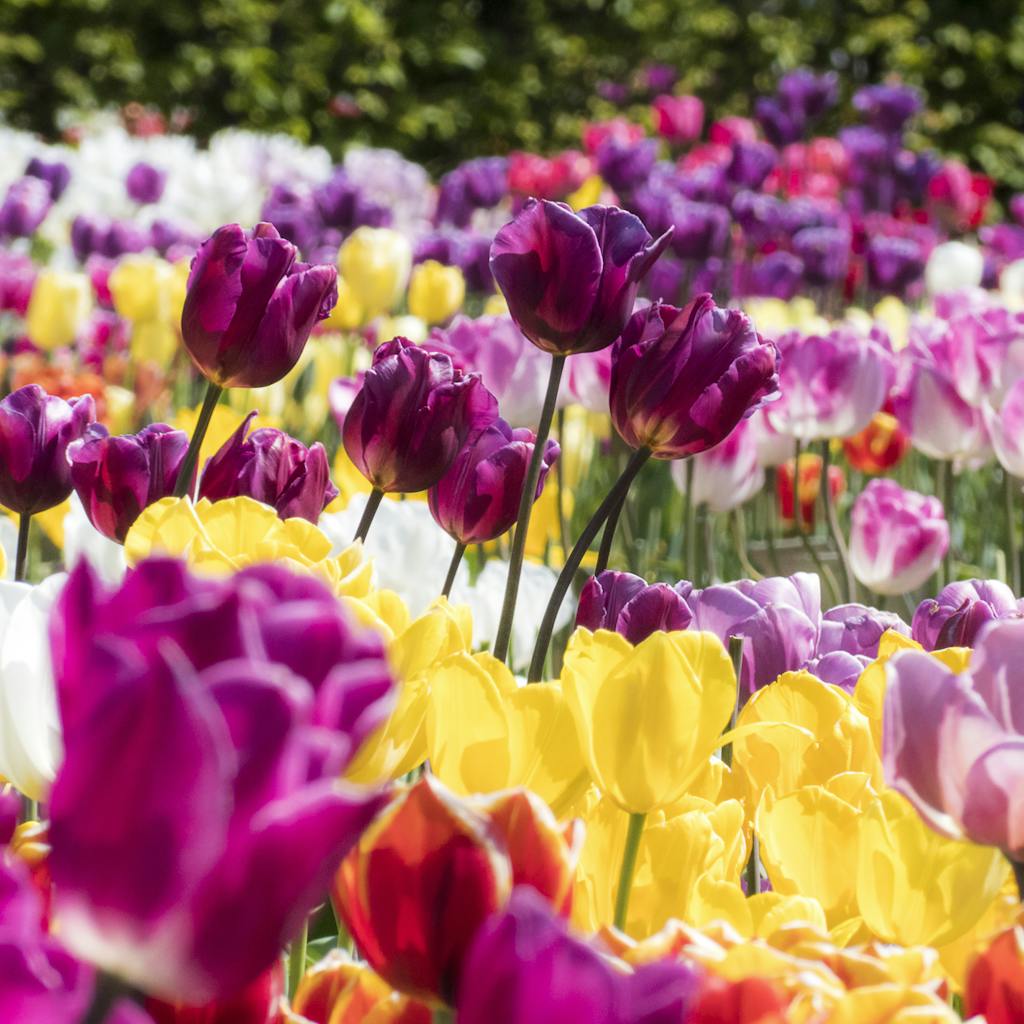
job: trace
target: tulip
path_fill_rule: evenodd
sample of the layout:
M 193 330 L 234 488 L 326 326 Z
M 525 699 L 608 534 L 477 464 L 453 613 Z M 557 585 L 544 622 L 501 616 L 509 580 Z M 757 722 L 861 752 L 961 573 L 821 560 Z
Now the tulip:
M 36 177 L 27 176 L 14 181 L 9 187 L 0 209 L 0 237 L 15 238 L 31 238 L 49 212 L 53 202 L 51 191 L 47 183 Z
M 997 459 L 1006 472 L 1019 479 L 1024 477 L 1024 377 L 1012 384 L 997 412 L 988 401 L 982 407 L 985 424 Z
M 822 615 L 816 652 L 818 656 L 839 651 L 872 659 L 878 657 L 879 646 L 882 636 L 888 632 L 893 631 L 903 636 L 911 636 L 911 630 L 898 614 L 853 603 L 834 607 Z
M 146 427 L 136 435 L 96 438 L 74 441 L 68 448 L 71 480 L 92 525 L 106 537 L 123 544 L 129 529 L 146 507 L 171 494 L 188 447 L 188 435 L 159 422 Z
M 322 444 L 316 442 L 308 448 L 282 431 L 270 428 L 260 428 L 245 436 L 256 413 L 249 414 L 236 431 L 206 463 L 200 480 L 199 497 L 215 502 L 240 496 L 247 496 L 273 507 L 282 520 L 298 517 L 315 524 L 323 510 L 340 493 L 331 481 L 327 456 Z
M 910 440 L 900 427 L 896 417 L 886 410 L 875 413 L 868 425 L 858 433 L 843 439 L 843 451 L 849 464 L 858 471 L 875 475 L 883 473 L 899 464 L 910 447 Z
M 652 105 L 655 121 L 655 129 L 660 136 L 673 145 L 686 145 L 695 141 L 700 137 L 704 120 L 704 105 L 698 97 L 690 95 L 676 96 L 665 94 L 655 98 Z
M 25 167 L 25 175 L 43 180 L 49 187 L 51 197 L 55 203 L 60 199 L 70 182 L 71 170 L 64 162 L 57 160 L 50 162 L 45 161 L 37 156 L 33 156 Z
M 912 621 L 912 638 L 929 652 L 952 647 L 973 647 L 984 626 L 992 620 L 1019 617 L 1024 613 L 1024 601 L 1018 600 L 1008 586 L 1000 580 L 974 580 L 952 582 L 940 591 L 936 598 L 923 600 L 915 610 Z
M 872 287 L 886 294 L 903 295 L 908 287 L 919 280 L 924 270 L 925 256 L 921 246 L 911 238 L 879 236 L 871 239 L 868 244 L 866 255 L 869 282 Z
M 76 568 L 62 594 L 50 634 L 66 753 L 50 796 L 50 861 L 61 936 L 68 948 L 159 999 L 201 1004 L 235 995 L 271 966 L 326 890 L 331 871 L 383 804 L 380 793 L 341 784 L 337 778 L 388 710 L 392 683 L 380 639 L 351 626 L 334 596 L 318 581 L 271 565 L 250 569 L 220 581 L 195 577 L 178 561 L 151 560 L 137 567 L 118 591 L 105 592 L 85 563 Z M 295 643 L 297 622 L 317 643 Z
M 342 439 L 346 453 L 363 475 L 372 483 L 377 493 L 420 491 L 434 486 L 443 477 L 470 436 L 493 423 L 497 416 L 497 403 L 478 375 L 454 369 L 450 357 L 421 348 L 402 338 L 396 338 L 375 349 L 373 364 L 363 377 L 363 383 L 344 420 Z M 370 521 L 357 532 L 362 540 Z
M 465 298 L 466 282 L 461 270 L 454 266 L 444 266 L 434 260 L 426 260 L 414 269 L 410 278 L 408 302 L 410 313 L 432 325 L 446 322 L 461 308 Z
M 854 108 L 863 114 L 870 123 L 881 131 L 895 135 L 902 131 L 906 122 L 921 109 L 923 102 L 920 92 L 915 88 L 901 84 L 880 84 L 865 86 L 858 90 L 853 97 Z
M 279 1024 L 279 1005 L 284 994 L 284 973 L 281 963 L 277 962 L 239 993 L 201 1006 L 191 1006 L 179 1003 L 165 1002 L 151 998 L 145 1000 L 144 1006 L 153 1024 Z
M 981 284 L 983 273 L 983 257 L 981 251 L 975 246 L 959 241 L 951 241 L 940 244 L 932 250 L 925 267 L 925 283 L 928 293 L 934 296 L 965 289 L 977 287 Z
M 970 969 L 964 999 L 964 1011 L 971 1017 L 980 1016 L 989 1024 L 1011 1024 L 1024 1018 L 1024 927 L 1018 925 L 997 935 L 977 957 Z
M 641 282 L 669 242 L 669 232 L 653 241 L 636 216 L 614 207 L 593 206 L 576 213 L 563 205 L 544 200 L 528 202 L 518 216 L 497 233 L 491 250 L 491 270 L 520 329 L 536 346 L 556 356 L 603 349 L 617 339 L 630 315 Z
M 751 267 L 748 285 L 748 293 L 755 296 L 764 296 L 789 301 L 798 293 L 803 280 L 803 262 L 795 255 L 781 250 L 777 250 L 754 261 Z
M 92 307 L 91 287 L 88 278 L 81 274 L 48 268 L 40 271 L 35 280 L 25 317 L 25 329 L 30 339 L 40 348 L 49 351 L 71 345 L 87 321 Z
M 338 253 L 338 269 L 360 301 L 366 321 L 392 310 L 404 294 L 412 263 L 412 250 L 406 237 L 393 229 L 363 226 L 354 231 L 346 240 Z
M 588 580 L 580 595 L 575 624 L 593 632 L 601 629 L 616 632 L 636 646 L 656 631 L 674 632 L 686 629 L 691 623 L 692 615 L 681 587 L 671 587 L 663 583 L 648 584 L 641 578 L 632 574 L 605 570 Z
M 905 490 L 892 480 L 874 478 L 855 500 L 851 516 L 850 560 L 853 573 L 863 585 L 880 594 L 891 595 L 905 594 L 922 585 L 937 569 L 949 546 L 950 536 L 941 501 L 936 498 Z
M 167 173 L 148 163 L 141 161 L 133 165 L 129 170 L 125 179 L 125 187 L 128 197 L 140 205 L 144 205 L 158 202 L 163 194 L 167 179 Z
M 804 277 L 807 283 L 814 286 L 828 286 L 837 284 L 845 278 L 849 262 L 851 240 L 848 232 L 840 228 L 822 226 L 803 228 L 793 236 L 793 250 L 804 264 Z

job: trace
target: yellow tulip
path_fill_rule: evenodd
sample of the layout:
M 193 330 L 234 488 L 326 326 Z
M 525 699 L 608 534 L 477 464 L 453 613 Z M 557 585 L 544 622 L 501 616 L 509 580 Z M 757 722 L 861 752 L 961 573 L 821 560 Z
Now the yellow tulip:
M 488 298 L 484 304 L 483 315 L 488 316 L 507 315 L 509 311 L 507 303 L 503 295 L 496 293 Z
M 572 636 L 564 661 L 561 684 L 574 719 L 585 761 L 596 785 L 622 809 L 640 815 L 670 805 L 682 797 L 716 747 L 735 706 L 736 679 L 732 664 L 719 638 L 707 632 L 656 632 L 634 647 L 615 632 L 578 629 Z
M 115 310 L 121 316 L 133 322 L 162 320 L 169 321 L 173 318 L 172 304 L 175 272 L 170 264 L 161 259 L 139 254 L 123 256 L 109 275 L 108 283 Z
M 378 345 L 399 336 L 404 337 L 417 344 L 421 344 L 426 341 L 429 331 L 427 322 L 419 316 L 409 314 L 405 315 L 381 317 L 375 326 L 376 334 L 376 341 Z
M 366 320 L 363 308 L 356 295 L 350 283 L 343 277 L 339 275 L 338 280 L 338 300 L 327 319 L 326 324 L 341 331 L 353 331 L 360 327 Z
M 858 841 L 857 899 L 861 916 L 874 934 L 884 941 L 910 945 L 944 945 L 971 929 L 981 918 L 1004 885 L 1009 867 L 998 850 L 945 838 L 927 827 L 909 802 L 895 791 L 885 790 L 868 806 L 860 822 Z
M 441 324 L 451 318 L 463 305 L 466 292 L 466 281 L 458 266 L 446 266 L 435 260 L 426 260 L 415 267 L 411 275 L 408 294 L 409 311 L 429 325 Z
M 909 339 L 909 331 L 911 320 L 911 313 L 908 307 L 899 299 L 894 296 L 887 296 L 878 302 L 874 308 L 873 313 L 874 320 L 880 323 L 889 336 L 895 349 L 900 349 L 905 347 Z
M 599 203 L 604 187 L 604 182 L 600 176 L 595 174 L 585 179 L 578 189 L 569 195 L 566 200 L 573 210 L 580 210 Z
M 931 989 L 906 986 L 891 983 L 853 989 L 845 994 L 826 1018 L 827 1024 L 960 1024 L 961 1017 Z
M 69 345 L 74 341 L 91 312 L 93 303 L 91 283 L 85 274 L 44 268 L 38 275 L 33 286 L 25 321 L 26 334 L 38 346 L 47 351 Z
M 400 300 L 404 292 L 411 268 L 412 254 L 411 245 L 403 234 L 388 228 L 372 228 L 364 225 L 352 233 L 341 247 L 338 257 L 338 268 L 361 308 L 364 322 L 393 309 Z

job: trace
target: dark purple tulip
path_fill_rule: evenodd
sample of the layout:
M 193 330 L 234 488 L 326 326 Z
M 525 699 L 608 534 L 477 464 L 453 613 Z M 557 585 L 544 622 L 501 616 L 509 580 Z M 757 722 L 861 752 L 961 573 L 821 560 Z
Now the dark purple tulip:
M 833 607 L 823 614 L 817 649 L 818 656 L 840 651 L 873 659 L 877 657 L 880 639 L 885 632 L 892 630 L 904 636 L 911 636 L 910 627 L 895 613 L 883 611 L 854 603 Z
M 487 235 L 470 230 L 462 230 L 450 227 L 441 227 L 420 237 L 414 249 L 414 263 L 419 263 L 432 259 L 446 266 L 458 266 L 463 273 L 469 290 L 486 294 L 493 292 L 494 284 L 489 262 L 491 240 Z
M 0 209 L 0 237 L 17 238 L 28 238 L 36 231 L 49 212 L 53 202 L 48 184 L 39 178 L 27 176 L 13 182 L 9 187 Z
M 798 141 L 804 136 L 807 127 L 805 118 L 801 116 L 801 112 L 792 110 L 777 97 L 763 96 L 755 101 L 754 114 L 768 140 L 775 146 L 782 147 Z
M 808 68 L 798 68 L 782 76 L 778 82 L 777 93 L 780 101 L 788 110 L 800 113 L 805 120 L 812 120 L 818 118 L 834 105 L 838 98 L 838 77 L 835 72 L 816 74 Z
M 673 231 L 671 244 L 673 252 L 683 260 L 704 261 L 722 254 L 728 242 L 730 222 L 729 211 L 723 206 L 711 203 L 697 202 L 676 196 L 665 213 L 670 217 Z
M 199 497 L 215 501 L 241 496 L 247 496 L 273 507 L 281 519 L 297 517 L 316 523 L 322 511 L 340 493 L 331 481 L 328 457 L 322 444 L 317 442 L 308 448 L 282 431 L 271 428 L 261 428 L 246 437 L 250 424 L 256 413 L 252 412 L 226 442 L 207 462 L 200 478 Z
M 150 245 L 161 255 L 167 257 L 169 253 L 185 248 L 191 250 L 192 256 L 198 247 L 199 241 L 188 230 L 165 219 L 156 219 L 150 225 Z
M 136 435 L 92 438 L 73 442 L 68 449 L 72 482 L 92 525 L 110 539 L 123 543 L 129 529 L 144 509 L 159 500 L 172 494 L 179 470 L 188 448 L 189 439 L 187 433 L 159 423 L 147 426 Z
M 745 142 L 739 141 L 734 146 L 731 160 L 726 169 L 726 175 L 729 181 L 738 186 L 750 189 L 759 189 L 776 164 L 777 152 L 769 142 Z
M 597 169 L 602 178 L 616 192 L 627 193 L 646 181 L 657 160 L 658 152 L 658 142 L 654 139 L 642 139 L 632 142 L 622 141 L 610 136 L 599 147 L 596 154 Z
M 664 256 L 653 267 L 647 279 L 646 292 L 652 300 L 660 300 L 672 304 L 680 300 L 683 286 L 687 276 L 687 267 L 681 261 L 670 256 Z
M 793 239 L 793 249 L 803 262 L 805 280 L 812 285 L 822 286 L 836 283 L 845 277 L 849 262 L 851 238 L 848 232 L 840 228 L 821 227 L 819 228 L 806 228 L 798 232 Z
M 331 177 L 313 191 L 313 200 L 320 219 L 325 227 L 339 230 L 343 237 L 359 226 L 383 227 L 391 224 L 391 214 L 389 209 L 365 195 L 361 186 L 354 182 L 342 168 L 336 168 Z
M 672 90 L 679 78 L 679 71 L 672 65 L 661 63 L 653 63 L 640 70 L 639 77 L 640 86 L 650 92 L 664 93 Z
M 781 229 L 785 234 L 794 235 L 803 228 L 814 227 L 833 227 L 838 226 L 839 215 L 837 210 L 821 201 L 806 197 L 797 197 L 781 204 L 780 209 Z
M 901 133 L 907 121 L 921 110 L 923 104 L 921 95 L 915 88 L 903 85 L 876 84 L 861 88 L 853 97 L 853 105 L 873 127 L 888 134 L 895 135 Z
M 709 293 L 696 297 L 684 310 L 659 302 L 634 314 L 613 349 L 610 388 L 610 410 L 617 433 L 633 448 L 650 447 L 656 459 L 682 458 L 714 447 L 728 436 L 740 421 L 778 392 L 778 353 L 774 343 L 761 337 L 743 312 L 716 307 Z
M 337 270 L 332 266 L 295 263 L 296 248 L 282 238 L 271 224 L 259 223 L 249 239 L 237 223 L 221 227 L 201 245 L 192 262 L 182 316 L 182 334 L 185 345 L 196 366 L 213 383 L 223 387 L 264 387 L 281 379 L 296 365 L 314 324 L 327 317 L 337 300 Z
M 593 946 L 569 933 L 564 923 L 534 890 L 522 885 L 515 889 L 505 909 L 491 917 L 478 932 L 465 961 L 457 1002 L 457 1018 L 460 1024 L 666 1024 L 683 1021 L 700 987 L 700 975 L 682 963 L 666 961 L 641 965 L 631 972 L 623 971 Z
M 91 255 L 98 255 L 113 259 L 127 253 L 144 251 L 150 244 L 150 234 L 131 222 L 111 221 L 105 218 L 79 215 L 72 222 L 70 233 L 71 244 L 77 258 L 83 263 Z
M 747 291 L 752 295 L 778 298 L 788 301 L 796 295 L 802 283 L 804 267 L 799 257 L 782 250 L 777 250 L 755 261 L 751 266 Z
M 929 652 L 955 646 L 973 647 L 981 629 L 992 620 L 1024 616 L 1024 600 L 1018 600 L 1008 586 L 1000 581 L 972 579 L 952 583 L 943 588 L 935 599 L 926 599 L 919 604 L 912 619 L 911 636 Z
M 744 189 L 733 198 L 731 207 L 733 217 L 742 230 L 749 243 L 758 247 L 778 236 L 781 231 L 784 202 L 773 196 Z
M 429 508 L 436 522 L 460 544 L 483 543 L 496 539 L 508 531 L 516 522 L 519 504 L 535 442 L 535 432 L 525 428 L 513 429 L 499 417 L 490 425 L 471 436 L 443 477 L 428 492 Z M 535 498 L 539 498 L 549 469 L 558 458 L 560 450 L 556 442 L 549 440 L 545 446 Z
M 479 375 L 455 369 L 449 355 L 430 351 L 400 337 L 379 346 L 374 353 L 374 360 L 345 418 L 341 437 L 347 454 L 363 475 L 376 487 L 385 492 L 417 492 L 434 486 L 445 474 L 470 436 L 497 420 L 497 400 L 484 386 Z
M 49 187 L 51 197 L 54 202 L 58 201 L 68 186 L 71 176 L 70 168 L 62 161 L 47 162 L 38 157 L 32 157 L 25 168 L 24 175 L 40 179 L 46 182 Z
M 468 226 L 476 209 L 492 209 L 508 194 L 508 160 L 503 157 L 483 157 L 465 162 L 444 176 L 440 182 L 435 221 L 439 224 L 451 224 L 462 229 Z
M 592 206 L 575 214 L 567 205 L 546 201 L 529 200 L 515 219 L 498 231 L 491 249 L 491 270 L 521 331 L 538 347 L 554 355 L 597 351 L 610 345 L 618 337 L 631 313 L 642 280 L 669 243 L 669 232 L 654 241 L 637 217 L 616 207 Z
M 71 468 L 68 459 L 68 447 L 74 441 L 103 432 L 104 428 L 95 423 L 95 403 L 90 395 L 68 400 L 49 395 L 37 384 L 28 384 L 0 401 L 0 504 L 19 514 L 34 514 L 58 505 L 70 495 L 72 488 Z
M 308 191 L 294 189 L 286 184 L 277 183 L 272 187 L 261 209 L 260 216 L 262 221 L 272 224 L 282 238 L 292 243 L 305 255 L 309 253 L 316 241 L 319 230 L 319 217 L 313 198 Z
M 690 625 L 692 614 L 681 589 L 672 587 L 664 583 L 647 584 L 641 577 L 629 573 L 606 570 L 588 580 L 581 593 L 575 623 L 592 631 L 605 629 L 617 632 L 632 644 L 638 644 L 654 632 L 684 630 Z
M 869 282 L 872 287 L 890 294 L 901 295 L 906 291 L 907 287 L 920 279 L 924 269 L 925 257 L 918 243 L 911 238 L 876 236 L 869 240 L 866 255 Z
M 158 202 L 162 196 L 166 185 L 167 173 L 150 164 L 140 161 L 131 167 L 126 176 L 125 183 L 126 192 L 131 199 L 140 204 L 149 204 Z
M 51 622 L 51 652 L 66 751 L 50 800 L 49 861 L 62 940 L 70 949 L 155 997 L 197 1005 L 236 993 L 269 968 L 326 891 L 332 872 L 383 803 L 383 794 L 338 781 L 365 738 L 390 714 L 393 684 L 380 638 L 351 624 L 340 602 L 320 580 L 272 565 L 254 567 L 222 580 L 194 576 L 177 560 L 148 560 L 132 570 L 118 590 L 105 591 L 86 562 L 71 573 Z

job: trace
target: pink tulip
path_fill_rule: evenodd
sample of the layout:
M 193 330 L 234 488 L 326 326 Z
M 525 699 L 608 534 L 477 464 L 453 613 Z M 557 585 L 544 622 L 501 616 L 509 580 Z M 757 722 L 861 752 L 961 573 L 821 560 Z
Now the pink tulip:
M 764 485 L 764 471 L 758 461 L 758 446 L 750 420 L 741 420 L 725 440 L 711 449 L 693 456 L 693 500 L 698 505 L 705 504 L 712 512 L 720 513 L 739 507 L 756 494 Z M 688 461 L 672 462 L 671 471 L 677 487 L 685 493 Z
M 704 105 L 698 97 L 690 95 L 676 96 L 666 94 L 656 97 L 652 104 L 656 131 L 662 137 L 672 144 L 688 144 L 699 138 L 703 127 L 704 117 Z
M 1018 478 L 1024 478 L 1024 377 L 1012 386 L 998 411 L 986 402 L 982 409 L 989 437 L 997 459 L 1002 467 L 1009 473 Z

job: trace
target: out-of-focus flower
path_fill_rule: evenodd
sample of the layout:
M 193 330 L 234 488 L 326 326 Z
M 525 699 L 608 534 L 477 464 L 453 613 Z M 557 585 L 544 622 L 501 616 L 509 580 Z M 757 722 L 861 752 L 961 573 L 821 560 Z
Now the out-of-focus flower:
M 793 235 L 793 251 L 802 260 L 804 277 L 808 284 L 819 286 L 834 285 L 845 277 L 849 261 L 851 240 L 848 232 L 839 228 L 821 226 L 804 228 Z
M 70 443 L 103 431 L 95 422 L 95 403 L 89 395 L 69 401 L 47 394 L 39 385 L 29 384 L 15 391 L 0 402 L 0 503 L 18 514 L 36 514 L 58 505 L 70 495 L 72 488 L 71 470 L 67 452 Z
M 137 567 L 118 591 L 105 592 L 86 565 L 76 568 L 62 594 L 50 635 L 66 754 L 50 795 L 50 863 L 62 938 L 69 948 L 155 996 L 198 1004 L 233 995 L 270 967 L 327 886 L 331 871 L 381 806 L 381 794 L 340 784 L 336 778 L 387 712 L 392 684 L 381 641 L 369 631 L 354 629 L 324 584 L 273 566 L 250 569 L 222 582 L 193 578 L 180 562 L 156 560 Z M 296 623 L 317 635 L 317 645 L 295 643 Z
M 998 935 L 978 956 L 970 968 L 964 1000 L 964 1011 L 972 1017 L 981 1016 L 989 1024 L 1011 1024 L 1024 1017 L 1024 926 L 1018 925 Z
M 514 525 L 530 459 L 534 450 L 535 436 L 529 429 L 512 430 L 501 418 L 471 435 L 444 475 L 428 492 L 428 503 L 435 522 L 460 544 L 481 543 L 497 539 Z M 540 496 L 548 471 L 560 455 L 558 443 L 548 440 L 545 446 L 534 500 Z
M 884 479 L 871 480 L 855 500 L 851 516 L 850 561 L 854 575 L 863 585 L 880 594 L 904 594 L 919 587 L 933 574 L 948 549 L 950 536 L 942 505 L 939 499 L 903 489 L 895 481 Z
M 167 180 L 167 172 L 143 161 L 139 161 L 130 168 L 125 178 L 125 189 L 128 197 L 141 205 L 151 204 L 158 202 L 163 194 Z
M 68 447 L 71 480 L 90 521 L 97 530 L 110 539 L 123 543 L 130 527 L 146 507 L 171 494 L 188 447 L 188 436 L 163 424 L 151 424 L 135 435 L 94 438 L 72 442 Z
M 690 95 L 677 96 L 665 94 L 655 98 L 652 104 L 656 130 L 660 136 L 673 145 L 686 145 L 698 139 L 702 131 L 704 119 L 704 105 L 698 97 Z
M 617 339 L 631 313 L 641 282 L 669 242 L 669 232 L 653 241 L 638 217 L 615 207 L 593 206 L 576 213 L 564 205 L 544 200 L 527 202 L 517 217 L 498 232 L 491 249 L 491 270 L 508 303 L 510 313 L 526 336 L 538 347 L 557 356 L 603 349 Z
M 341 247 L 338 256 L 338 269 L 358 302 L 365 322 L 392 310 L 404 294 L 412 265 L 412 251 L 408 239 L 401 233 L 390 228 L 362 226 L 352 233 Z
M 741 420 L 725 440 L 713 448 L 693 456 L 692 466 L 693 500 L 697 505 L 706 505 L 711 512 L 721 513 L 740 506 L 760 491 L 764 483 L 764 471 L 758 460 L 757 445 L 753 429 L 747 420 Z M 674 461 L 670 471 L 677 488 L 685 494 L 689 463 Z
M 48 351 L 70 345 L 83 328 L 92 308 L 91 286 L 88 278 L 82 274 L 50 268 L 45 268 L 36 277 L 26 313 L 25 329 L 30 339 L 41 348 Z
M 133 254 L 120 259 L 107 280 L 112 300 L 117 313 L 131 323 L 131 353 L 134 360 L 152 362 L 164 367 L 171 361 L 180 343 L 180 320 L 186 292 L 187 268 L 185 261 L 172 265 L 164 260 Z
M 657 302 L 633 315 L 613 349 L 610 400 L 613 423 L 620 436 L 633 448 L 649 447 L 657 459 L 681 458 L 710 449 L 725 439 L 741 420 L 778 391 L 777 350 L 774 343 L 761 337 L 745 313 L 717 308 L 710 294 L 695 298 L 684 310 Z
M 1024 376 L 1013 384 L 1005 396 L 997 412 L 987 400 L 981 407 L 990 440 L 997 459 L 1003 468 L 1014 477 L 1024 478 Z
M 928 652 L 953 647 L 973 647 L 983 628 L 988 622 L 998 619 L 1021 617 L 1024 613 L 1024 600 L 1018 600 L 1006 584 L 998 580 L 972 580 L 952 582 L 943 588 L 935 598 L 923 600 L 914 611 L 911 636 Z
M 668 806 L 680 798 L 718 744 L 718 738 L 730 719 L 736 700 L 736 676 L 728 656 L 719 638 L 705 632 L 653 632 L 635 647 L 615 632 L 578 629 L 570 640 L 562 671 L 562 685 L 579 733 L 584 759 L 597 786 L 619 806 L 631 813 L 644 813 Z
M 24 175 L 33 177 L 43 180 L 49 187 L 51 197 L 55 203 L 60 199 L 71 180 L 71 170 L 67 164 L 59 160 L 47 161 L 37 156 L 33 156 L 26 165 Z
M 201 245 L 192 263 L 182 315 L 182 334 L 185 345 L 197 368 L 213 383 L 223 387 L 265 387 L 281 379 L 297 362 L 314 325 L 328 316 L 337 299 L 337 273 L 334 267 L 296 263 L 296 247 L 281 238 L 271 224 L 260 223 L 249 238 L 237 223 L 221 227 Z
M 0 237 L 15 238 L 30 238 L 46 217 L 53 203 L 50 187 L 46 182 L 36 177 L 26 176 L 13 182 L 9 187 L 3 201 L 0 205 Z
M 428 260 L 417 265 L 410 276 L 408 301 L 409 311 L 423 320 L 429 325 L 444 323 L 460 310 L 465 299 L 466 282 L 461 270 L 455 266 L 445 266 L 434 260 Z
M 798 256 L 781 250 L 777 250 L 758 259 L 751 265 L 747 291 L 752 295 L 776 298 L 788 301 L 796 295 L 803 281 L 803 263 Z
M 986 175 L 973 172 L 959 160 L 946 159 L 928 182 L 927 192 L 928 204 L 939 222 L 952 232 L 965 231 L 974 229 L 985 220 L 986 211 L 994 191 L 994 181 Z
M 1024 860 L 1024 833 L 1020 811 L 1021 777 L 1024 770 L 1024 711 L 1013 673 L 1024 639 L 1024 620 L 1016 619 L 992 622 L 978 637 L 969 670 L 958 675 L 929 655 L 911 650 L 896 654 L 887 664 L 883 743 L 886 781 L 911 802 L 929 826 L 943 835 L 997 847 L 1013 860 Z
M 362 386 L 345 417 L 342 438 L 347 455 L 373 485 L 386 492 L 415 492 L 432 487 L 447 472 L 469 435 L 491 424 L 497 418 L 497 403 L 477 374 L 466 374 L 454 368 L 449 356 L 421 348 L 402 338 L 396 338 L 375 349 L 373 364 L 364 376 Z
M 920 279 L 925 267 L 925 257 L 920 245 L 914 239 L 895 236 L 875 236 L 869 242 L 865 253 L 870 285 L 886 294 L 903 295 L 908 287 Z
M 895 135 L 902 131 L 907 121 L 923 107 L 923 100 L 919 90 L 898 82 L 897 84 L 878 84 L 865 86 L 858 90 L 853 99 L 854 108 L 863 114 L 868 122 L 881 131 Z
M 600 176 L 616 193 L 628 194 L 639 185 L 646 181 L 657 160 L 659 144 L 655 139 L 640 138 L 634 141 L 621 140 L 611 135 L 599 145 L 595 155 L 597 171 Z
M 206 464 L 200 477 L 199 496 L 213 502 L 240 496 L 247 496 L 271 506 L 283 520 L 299 517 L 315 524 L 324 508 L 340 493 L 331 481 L 327 454 L 319 441 L 308 448 L 282 431 L 270 428 L 260 428 L 246 436 L 255 413 L 250 413 L 232 436 Z
M 876 413 L 866 427 L 858 433 L 843 439 L 843 451 L 852 467 L 862 473 L 881 474 L 899 464 L 910 447 L 910 440 L 900 427 L 895 416 L 883 410 Z
M 638 644 L 656 631 L 672 632 L 686 629 L 693 618 L 685 598 L 683 586 L 675 588 L 663 583 L 648 584 L 642 578 L 629 573 L 606 570 L 588 580 L 581 592 L 576 617 L 576 625 L 594 632 L 601 629 L 616 632 L 632 644 Z
M 933 296 L 979 286 L 982 280 L 984 265 L 982 253 L 976 246 L 961 241 L 951 241 L 940 244 L 932 250 L 925 267 L 925 282 L 927 290 Z
M 239 993 L 199 1006 L 149 999 L 144 1000 L 144 1008 L 154 1024 L 279 1024 L 280 1003 L 285 989 L 284 968 L 279 960 Z

